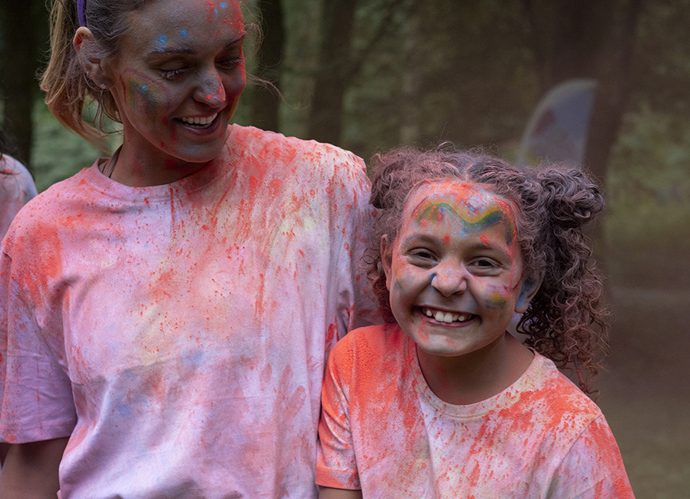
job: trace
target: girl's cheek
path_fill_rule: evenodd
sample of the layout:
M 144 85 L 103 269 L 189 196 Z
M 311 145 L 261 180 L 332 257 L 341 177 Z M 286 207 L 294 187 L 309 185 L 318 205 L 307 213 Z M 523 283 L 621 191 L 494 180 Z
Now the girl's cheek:
M 511 294 L 511 292 L 509 288 L 505 286 L 490 286 L 487 290 L 484 301 L 486 307 L 490 309 L 501 309 L 506 307 L 509 301 Z

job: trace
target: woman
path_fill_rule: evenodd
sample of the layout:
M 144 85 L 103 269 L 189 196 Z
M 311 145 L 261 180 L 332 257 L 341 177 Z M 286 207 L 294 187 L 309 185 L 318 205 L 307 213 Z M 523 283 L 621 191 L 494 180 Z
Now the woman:
M 356 263 L 366 240 L 368 183 L 361 160 L 337 148 L 228 124 L 246 83 L 242 46 L 245 34 L 238 0 L 86 0 L 65 0 L 54 5 L 51 61 L 42 81 L 49 107 L 66 126 L 95 142 L 100 132 L 80 120 L 84 100 L 95 99 L 102 111 L 123 123 L 123 145 L 115 154 L 42 193 L 15 221 L 3 246 L 0 281 L 9 299 L 0 306 L 1 439 L 13 444 L 0 480 L 1 497 L 23 496 L 29 488 L 52 498 L 59 487 L 62 497 L 315 497 L 314 469 L 319 400 L 325 357 L 335 341 L 349 329 L 370 319 L 373 301 L 358 290 L 367 286 Z

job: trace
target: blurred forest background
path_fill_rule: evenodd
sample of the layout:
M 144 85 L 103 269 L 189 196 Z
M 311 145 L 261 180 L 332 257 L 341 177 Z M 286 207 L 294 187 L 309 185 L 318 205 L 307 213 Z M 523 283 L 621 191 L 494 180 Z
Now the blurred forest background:
M 367 159 L 373 154 L 400 144 L 428 147 L 448 140 L 462 147 L 484 146 L 493 153 L 514 161 L 528 119 L 542 96 L 556 84 L 570 78 L 595 78 L 598 82 L 584 163 L 604 184 L 608 206 L 603 222 L 595 232 L 597 258 L 608 272 L 608 300 L 614 322 L 611 337 L 612 351 L 598 382 L 599 402 L 618 440 L 637 498 L 686 498 L 690 487 L 690 336 L 687 332 L 690 307 L 690 29 L 690 0 L 243 0 L 247 21 L 257 25 L 246 51 L 249 73 L 274 83 L 283 96 L 261 85 L 249 85 L 234 121 L 339 145 Z M 100 153 L 61 127 L 44 106 L 35 74 L 47 63 L 48 16 L 43 0 L 3 1 L 0 6 L 0 114 L 3 128 L 14 135 L 18 156 L 31 168 L 39 191 L 91 164 Z

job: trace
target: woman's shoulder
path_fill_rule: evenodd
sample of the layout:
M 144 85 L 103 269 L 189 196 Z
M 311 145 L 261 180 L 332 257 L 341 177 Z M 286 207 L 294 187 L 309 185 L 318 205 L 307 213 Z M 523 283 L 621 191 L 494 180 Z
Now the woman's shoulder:
M 83 194 L 86 182 L 85 177 L 89 169 L 85 168 L 74 176 L 56 183 L 44 191 L 34 196 L 17 215 L 12 225 L 13 231 L 18 232 L 32 231 L 37 226 L 60 225 L 65 216 L 71 216 L 80 203 L 87 202 Z
M 232 130 L 228 138 L 228 146 L 230 150 L 252 156 L 256 159 L 270 163 L 275 166 L 284 165 L 289 168 L 294 169 L 310 170 L 323 175 L 352 175 L 366 173 L 364 161 L 353 153 L 336 146 L 311 140 L 307 140 L 286 136 L 280 133 L 262 130 L 249 126 L 232 125 Z

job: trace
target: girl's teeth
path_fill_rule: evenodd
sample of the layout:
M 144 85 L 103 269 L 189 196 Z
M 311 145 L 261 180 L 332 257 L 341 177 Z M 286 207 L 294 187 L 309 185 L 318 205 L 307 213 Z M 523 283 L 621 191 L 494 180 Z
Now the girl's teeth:
M 436 311 L 434 312 L 427 308 L 423 308 L 423 312 L 426 316 L 434 318 L 438 322 L 450 323 L 455 322 L 463 322 L 468 320 L 472 316 L 469 314 L 453 314 L 449 312 Z

